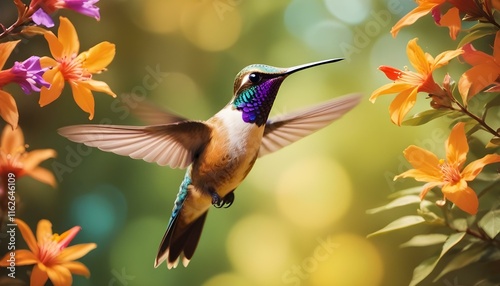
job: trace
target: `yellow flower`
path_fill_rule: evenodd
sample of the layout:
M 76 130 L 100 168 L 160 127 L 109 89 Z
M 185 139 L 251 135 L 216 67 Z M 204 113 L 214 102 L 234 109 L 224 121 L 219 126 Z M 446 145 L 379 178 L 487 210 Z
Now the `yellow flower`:
M 393 179 L 411 177 L 418 181 L 426 182 L 420 196 L 422 200 L 429 190 L 435 187 L 440 187 L 445 198 L 452 202 L 459 208 L 468 213 L 473 215 L 477 213 L 479 204 L 477 194 L 469 187 L 467 182 L 473 181 L 482 170 L 484 166 L 496 162 L 500 162 L 500 155 L 496 154 L 489 154 L 468 164 L 465 168 L 463 168 L 469 148 L 465 132 L 464 123 L 460 122 L 454 126 L 445 145 L 446 153 L 446 160 L 440 159 L 434 154 L 424 149 L 413 145 L 408 147 L 404 152 L 404 156 L 414 168 L 402 173 Z
M 2 133 L 0 141 L 0 180 L 5 180 L 9 173 L 13 173 L 18 178 L 27 175 L 41 182 L 51 185 L 52 187 L 56 187 L 57 184 L 54 175 L 48 170 L 38 166 L 43 160 L 56 157 L 56 152 L 52 149 L 41 149 L 28 152 L 26 151 L 23 133 L 20 127 L 13 130 L 10 126 L 5 126 Z
M 96 248 L 96 243 L 79 244 L 68 247 L 69 244 L 80 230 L 79 226 L 74 227 L 60 235 L 52 233 L 52 225 L 50 221 L 42 219 L 38 222 L 36 234 L 36 240 L 33 233 L 27 224 L 19 219 L 14 220 L 20 231 L 22 236 L 30 249 L 15 250 L 16 266 L 21 266 L 35 264 L 31 274 L 31 286 L 43 286 L 49 278 L 55 286 L 66 286 L 72 284 L 72 273 L 89 277 L 91 273 L 86 266 L 80 262 L 73 261 L 82 257 L 92 250 Z M 9 267 L 9 261 L 10 253 L 8 253 L 0 260 L 0 267 Z
M 92 119 L 94 115 L 94 99 L 91 91 L 104 92 L 116 98 L 116 95 L 105 82 L 93 80 L 91 75 L 102 72 L 113 59 L 115 54 L 115 45 L 108 42 L 101 42 L 87 51 L 78 54 L 79 48 L 79 43 L 77 34 L 75 29 L 71 22 L 65 17 L 60 17 L 60 24 L 57 38 L 50 30 L 43 35 L 48 42 L 51 53 L 54 58 L 45 57 L 41 59 L 42 66 L 52 68 L 44 73 L 44 79 L 51 84 L 51 88 L 42 88 L 40 95 L 39 105 L 44 106 L 52 102 L 59 97 L 66 81 L 70 84 L 75 101 L 80 108 L 89 114 L 89 119 Z
M 388 78 L 394 81 L 394 83 L 387 84 L 379 88 L 373 92 L 370 98 L 370 102 L 375 102 L 376 98 L 385 94 L 399 93 L 389 107 L 391 121 L 400 126 L 405 116 L 414 105 L 416 101 L 416 96 L 418 92 L 424 92 L 435 95 L 447 96 L 441 87 L 433 79 L 432 74 L 436 69 L 445 65 L 453 58 L 461 54 L 463 50 L 452 50 L 443 52 L 434 58 L 429 54 L 424 52 L 417 43 L 417 38 L 410 40 L 407 46 L 407 54 L 410 62 L 417 72 L 410 71 L 406 69 L 404 71 L 388 66 L 382 66 L 378 68 L 385 73 Z

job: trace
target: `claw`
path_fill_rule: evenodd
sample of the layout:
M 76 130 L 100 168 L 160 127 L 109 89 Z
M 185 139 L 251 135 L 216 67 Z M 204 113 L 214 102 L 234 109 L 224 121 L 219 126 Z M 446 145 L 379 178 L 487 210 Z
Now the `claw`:
M 212 205 L 217 208 L 222 208 L 222 207 L 226 208 L 230 207 L 233 204 L 234 200 L 234 196 L 235 198 L 233 191 L 232 191 L 222 198 L 214 191 L 211 192 L 212 200 Z
M 234 197 L 234 192 L 232 191 L 226 195 L 223 199 L 224 204 L 223 207 L 226 208 L 230 207 L 233 204 L 235 196 Z
M 212 205 L 213 205 L 217 208 L 219 208 L 223 206 L 224 202 L 224 200 L 214 191 L 215 192 L 211 192 L 212 200 Z

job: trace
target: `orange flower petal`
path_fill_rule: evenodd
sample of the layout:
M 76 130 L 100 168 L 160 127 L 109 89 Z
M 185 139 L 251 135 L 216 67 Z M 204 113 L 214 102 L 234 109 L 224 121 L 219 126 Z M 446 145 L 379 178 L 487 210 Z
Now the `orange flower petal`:
M 86 52 L 80 54 L 79 57 L 82 57 L 83 63 L 83 67 L 87 69 L 90 73 L 99 73 L 109 65 L 113 59 L 115 55 L 115 45 L 111 43 L 107 42 L 101 42 L 95 46 L 90 49 Z
M 94 80 L 91 79 L 91 80 L 80 81 L 79 84 L 84 87 L 85 87 L 90 90 L 94 91 L 103 92 L 108 94 L 116 98 L 117 95 L 114 93 L 106 83 L 102 81 L 98 81 Z
M 49 221 L 45 219 L 43 219 L 39 221 L 37 225 L 37 232 L 36 230 L 37 241 L 40 243 L 44 243 L 47 239 L 51 238 L 53 234 L 52 229 L 52 223 Z
M 37 241 L 34 236 L 33 233 L 29 227 L 25 222 L 18 218 L 17 217 L 15 221 L 16 223 L 18 228 L 21 233 L 22 236 L 28 247 L 35 256 L 38 254 L 39 249 L 37 243 Z
M 428 56 L 431 56 L 429 55 L 424 53 L 420 46 L 418 46 L 417 42 L 418 38 L 413 38 L 415 39 L 410 40 L 407 45 L 407 52 L 408 58 L 413 67 L 416 69 L 419 74 L 426 75 L 430 74 L 432 72 L 431 70 L 429 61 Z M 431 58 L 431 62 L 433 61 Z
M 445 51 L 436 56 L 432 65 L 432 70 L 434 70 L 448 64 L 449 61 L 454 58 L 464 53 L 465 52 L 461 49 L 456 49 L 458 50 L 451 50 Z
M 484 89 L 488 86 L 495 82 L 496 78 L 500 75 L 500 67 L 494 64 L 490 63 L 485 63 L 474 66 L 462 74 L 460 78 L 458 83 L 459 93 L 461 94 L 463 102 L 466 104 L 472 97 Z
M 442 189 L 442 191 L 446 199 L 447 199 L 454 203 L 457 207 L 466 212 L 472 215 L 474 215 L 477 213 L 479 204 L 478 198 L 475 192 L 469 187 L 465 187 L 465 189 L 460 189 L 453 186 L 448 187 L 444 186 Z
M 57 67 L 53 69 L 46 71 L 43 76 L 44 80 L 45 80 L 51 84 L 50 88 L 42 87 L 41 89 L 39 103 L 41 107 L 48 105 L 59 97 L 61 93 L 64 86 L 64 79 L 62 74 Z
M 52 58 L 48 57 L 41 57 L 40 60 L 40 64 L 42 68 L 52 68 L 58 65 L 58 62 Z
M 28 172 L 36 167 L 42 162 L 50 158 L 52 158 L 56 157 L 56 153 L 55 150 L 51 149 L 37 149 L 39 150 L 34 150 L 26 154 L 26 155 L 22 160 L 24 169 Z
M 41 167 L 36 167 L 30 171 L 25 175 L 27 175 L 38 181 L 49 185 L 54 188 L 55 188 L 57 187 L 57 183 L 53 173 L 46 169 Z
M 441 178 L 434 173 L 430 173 L 422 170 L 420 169 L 410 169 L 396 176 L 395 176 L 394 180 L 396 180 L 400 178 L 413 178 L 417 181 L 424 182 L 439 182 Z
M 478 174 L 482 171 L 483 167 L 489 164 L 500 162 L 500 155 L 496 154 L 488 154 L 482 158 L 474 161 L 470 163 L 466 166 L 462 172 L 462 178 L 467 181 L 471 181 L 475 179 Z
M 459 169 L 462 167 L 466 159 L 467 154 L 469 149 L 465 132 L 465 123 L 459 121 L 453 128 L 445 144 L 446 150 L 446 154 L 447 162 L 452 165 L 457 165 Z
M 402 72 L 401 70 L 395 68 L 390 66 L 385 66 L 383 65 L 378 68 L 378 69 L 384 73 L 388 78 L 394 81 L 400 79 Z
M 37 258 L 31 251 L 24 249 L 20 249 L 22 250 L 16 250 L 15 252 L 16 266 L 21 266 L 30 265 L 38 263 L 38 259 Z M 0 263 L 0 266 L 8 266 L 3 264 L 5 263 Z M 7 255 L 3 258 L 5 258 L 10 255 L 8 252 Z M 4 259 L 2 259 L 2 262 L 4 262 Z
M 21 40 L 18 40 L 14 41 L 9 41 L 4 43 L 0 43 L 0 69 L 2 69 L 5 64 L 5 63 L 12 52 L 16 46 L 20 41 Z
M 57 259 L 60 263 L 65 262 L 76 260 L 82 257 L 92 250 L 96 248 L 98 246 L 94 243 L 86 243 L 84 244 L 79 244 L 68 247 L 63 249 Z
M 31 273 L 30 278 L 30 286 L 41 286 L 45 285 L 48 279 L 48 277 L 47 273 L 40 268 L 39 265 L 43 265 L 40 263 L 37 265 L 35 265 Z M 45 266 L 42 268 L 46 269 Z
M 414 87 L 414 88 L 402 91 L 401 93 L 397 95 L 390 105 L 389 109 L 391 121 L 399 126 L 400 126 L 404 118 L 409 111 L 414 105 L 416 101 L 416 97 L 418 89 L 418 87 Z
M 500 31 L 497 31 L 495 38 L 494 45 L 493 55 L 494 59 L 498 62 L 500 62 Z M 496 1 L 496 2 L 500 2 L 500 1 Z
M 58 31 L 58 38 L 63 48 L 62 52 L 62 56 L 70 57 L 71 58 L 77 55 L 79 50 L 79 42 L 75 27 L 73 25 L 68 19 L 64 17 L 60 17 L 60 25 Z
M 441 178 L 441 172 L 439 168 L 439 160 L 436 155 L 431 152 L 415 145 L 411 145 L 405 149 L 403 153 L 408 162 L 412 165 L 414 169 L 420 170 L 423 173 L 427 174 L 431 178 Z
M 2 150 L 6 153 L 11 154 L 21 153 L 25 151 L 24 146 L 25 143 L 23 133 L 20 127 L 13 129 L 7 126 L 5 126 L 2 133 L 0 146 Z
M 22 250 L 18 250 L 14 251 L 15 256 L 15 260 L 16 266 L 23 266 L 27 265 L 36 264 L 38 261 L 34 254 L 30 251 L 29 250 L 21 249 Z M 10 252 L 9 252 L 4 255 L 4 256 L 0 261 L 0 267 L 6 267 L 10 266 L 10 262 L 8 261 L 11 257 Z
M 492 62 L 494 60 L 492 56 L 481 51 L 476 50 L 472 45 L 472 44 L 468 43 L 462 47 L 463 52 L 462 58 L 469 64 L 473 66 L 481 64 L 488 62 Z
M 44 37 L 46 40 L 49 46 L 50 51 L 52 55 L 55 59 L 61 59 L 63 56 L 63 46 L 57 37 L 50 31 L 46 31 L 48 32 L 44 33 Z
M 19 115 L 18 112 L 17 105 L 13 97 L 8 93 L 2 90 L 0 90 L 0 115 L 11 127 L 12 128 L 17 128 L 18 124 Z
M 87 278 L 91 277 L 90 276 L 90 272 L 88 268 L 82 263 L 77 261 L 72 261 L 68 262 L 65 262 L 60 265 L 66 268 L 72 273 L 78 275 L 84 276 Z
M 456 40 L 457 35 L 458 33 L 461 29 L 461 19 L 459 13 L 459 9 L 455 7 L 452 7 L 442 16 L 439 25 L 448 27 L 449 29 L 450 38 L 454 40 Z
M 414 86 L 416 85 L 406 83 L 396 82 L 397 83 L 392 83 L 386 84 L 383 86 L 375 90 L 371 95 L 369 100 L 373 103 L 375 102 L 376 98 L 382 95 L 396 93 L 416 87 Z
M 94 116 L 94 108 L 95 104 L 93 96 L 90 89 L 79 83 L 81 82 L 70 82 L 70 83 L 72 90 L 74 99 L 78 106 L 84 111 L 88 113 L 89 113 L 89 120 L 92 120 Z
M 394 38 L 398 34 L 399 30 L 405 26 L 409 26 L 415 22 L 420 18 L 428 14 L 433 8 L 442 3 L 446 1 L 443 0 L 437 0 L 432 1 L 419 1 L 418 6 L 411 11 L 403 17 L 394 25 L 390 32 Z
M 72 278 L 71 274 L 69 270 L 60 265 L 50 265 L 52 266 L 46 268 L 48 277 L 54 285 L 55 286 L 70 286 L 72 283 Z

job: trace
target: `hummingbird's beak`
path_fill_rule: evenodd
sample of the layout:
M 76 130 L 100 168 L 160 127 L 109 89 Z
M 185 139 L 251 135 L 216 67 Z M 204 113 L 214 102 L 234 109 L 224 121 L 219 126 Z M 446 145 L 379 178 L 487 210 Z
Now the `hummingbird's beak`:
M 298 71 L 317 66 L 325 64 L 337 62 L 343 60 L 343 58 L 336 58 L 332 59 L 329 59 L 321 61 L 314 62 L 296 66 L 288 68 L 282 75 L 289 75 Z

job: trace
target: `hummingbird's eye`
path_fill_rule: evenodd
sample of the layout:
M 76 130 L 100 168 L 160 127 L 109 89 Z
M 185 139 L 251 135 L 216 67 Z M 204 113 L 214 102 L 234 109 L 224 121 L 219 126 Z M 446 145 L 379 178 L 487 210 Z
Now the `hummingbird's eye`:
M 249 77 L 248 77 L 251 82 L 255 84 L 259 82 L 260 82 L 261 78 L 261 76 L 257 73 L 253 73 L 249 74 Z

